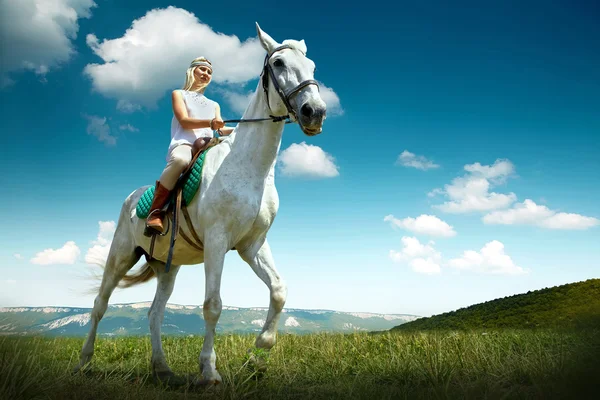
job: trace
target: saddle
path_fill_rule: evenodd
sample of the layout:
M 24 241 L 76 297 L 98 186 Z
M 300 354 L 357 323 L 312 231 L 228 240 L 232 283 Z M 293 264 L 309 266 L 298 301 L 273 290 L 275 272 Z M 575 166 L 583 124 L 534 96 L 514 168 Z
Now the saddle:
M 179 233 L 186 242 L 199 251 L 204 251 L 203 244 L 193 227 L 190 216 L 187 210 L 187 204 L 182 204 L 183 191 L 186 183 L 194 171 L 194 167 L 198 158 L 210 148 L 220 143 L 224 139 L 214 138 L 199 138 L 192 145 L 184 144 L 192 147 L 192 160 L 177 180 L 176 184 L 171 192 L 170 196 L 162 210 L 169 225 L 165 232 L 161 234 L 151 229 L 146 228 L 144 234 L 152 238 L 149 252 L 146 256 L 147 261 L 153 260 L 153 252 L 155 241 L 157 235 L 165 236 L 170 229 L 171 233 L 169 252 L 166 264 L 166 272 L 170 271 L 169 270 L 172 258 L 174 245 Z M 179 227 L 179 213 L 182 212 L 187 225 L 192 235 L 194 240 L 188 237 Z
M 172 192 L 180 191 L 190 175 L 197 160 L 201 154 L 205 152 L 210 148 L 222 142 L 223 139 L 214 137 L 210 138 L 205 137 L 197 139 L 191 146 L 192 150 L 192 158 L 190 162 L 179 178 Z M 183 145 L 190 146 L 187 143 Z

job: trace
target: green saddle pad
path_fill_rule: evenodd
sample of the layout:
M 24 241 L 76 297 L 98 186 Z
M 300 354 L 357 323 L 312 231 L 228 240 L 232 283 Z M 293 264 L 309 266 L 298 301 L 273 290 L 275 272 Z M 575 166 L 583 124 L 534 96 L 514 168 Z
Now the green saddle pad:
M 209 148 L 200 155 L 197 159 L 185 182 L 183 184 L 183 205 L 189 205 L 195 196 L 199 188 L 201 180 L 201 175 L 205 156 L 210 148 Z M 143 194 L 138 202 L 136 209 L 136 214 L 138 218 L 143 219 L 147 218 L 154 196 L 155 186 L 150 186 Z

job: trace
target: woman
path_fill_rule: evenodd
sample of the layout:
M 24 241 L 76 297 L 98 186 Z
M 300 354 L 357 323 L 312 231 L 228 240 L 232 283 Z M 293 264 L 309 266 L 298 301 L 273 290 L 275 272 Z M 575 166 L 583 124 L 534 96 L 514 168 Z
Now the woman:
M 192 158 L 192 145 L 197 139 L 205 137 L 212 138 L 214 130 L 219 130 L 220 135 L 229 135 L 234 128 L 227 128 L 221 118 L 220 107 L 218 103 L 204 96 L 204 91 L 211 81 L 212 77 L 212 63 L 204 57 L 198 57 L 192 61 L 187 71 L 185 84 L 182 90 L 173 90 L 172 95 L 173 116 L 171 126 L 171 141 L 168 149 L 167 164 L 156 184 L 154 197 L 146 223 L 147 227 L 161 233 L 165 232 L 162 222 L 164 214 L 161 210 L 167 201 L 180 175 L 190 163 Z

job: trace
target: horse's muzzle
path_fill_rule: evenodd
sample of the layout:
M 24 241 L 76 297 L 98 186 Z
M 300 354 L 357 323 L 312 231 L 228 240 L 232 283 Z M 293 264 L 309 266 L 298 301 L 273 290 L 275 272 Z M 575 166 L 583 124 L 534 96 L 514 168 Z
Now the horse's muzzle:
M 299 123 L 302 130 L 306 135 L 313 136 L 322 132 L 322 127 L 323 123 L 326 118 L 326 104 L 322 101 L 308 101 L 300 107 L 300 111 L 298 117 Z

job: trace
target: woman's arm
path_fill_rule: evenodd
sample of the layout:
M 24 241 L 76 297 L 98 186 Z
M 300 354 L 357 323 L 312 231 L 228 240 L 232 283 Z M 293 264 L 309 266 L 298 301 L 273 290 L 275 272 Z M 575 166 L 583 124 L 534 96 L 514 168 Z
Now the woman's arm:
M 223 126 L 220 130 L 219 128 L 219 134 L 223 136 L 227 136 L 233 132 L 234 128 L 228 127 Z M 215 111 L 216 115 L 216 119 L 222 122 L 222 118 L 220 108 L 220 106 L 217 102 Z
M 220 117 L 212 120 L 203 120 L 190 118 L 187 113 L 187 110 L 183 98 L 177 89 L 172 92 L 172 97 L 173 113 L 181 125 L 185 129 L 195 129 L 204 128 L 219 129 L 225 126 Z

